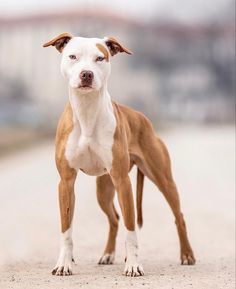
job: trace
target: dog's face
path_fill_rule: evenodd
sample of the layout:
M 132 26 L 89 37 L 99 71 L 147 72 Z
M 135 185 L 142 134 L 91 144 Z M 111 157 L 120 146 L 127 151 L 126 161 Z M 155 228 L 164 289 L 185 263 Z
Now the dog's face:
M 84 94 L 93 91 L 99 91 L 107 80 L 110 73 L 110 57 L 120 52 L 125 52 L 129 54 L 133 54 L 129 50 L 122 46 L 117 40 L 112 37 L 107 37 L 103 39 L 95 38 L 74 37 L 67 33 L 63 33 L 45 44 L 44 43 L 44 48 L 51 45 L 56 47 L 58 51 L 62 53 L 61 68 L 62 75 L 67 79 L 70 87 L 78 90 Z
M 108 77 L 110 72 L 110 64 L 109 53 L 104 41 L 95 38 L 91 38 L 73 37 L 68 43 L 65 47 L 62 52 L 61 69 L 62 74 L 68 81 L 70 87 L 77 89 L 84 93 L 89 92 L 93 90 L 100 90 L 103 84 Z

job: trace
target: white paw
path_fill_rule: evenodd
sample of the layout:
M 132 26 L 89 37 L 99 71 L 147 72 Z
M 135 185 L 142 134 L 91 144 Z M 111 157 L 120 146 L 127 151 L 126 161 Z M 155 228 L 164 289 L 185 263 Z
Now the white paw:
M 123 274 L 124 275 L 132 277 L 142 276 L 144 275 L 144 271 L 141 265 L 137 263 L 131 263 L 127 261 L 126 260 L 125 268 Z
M 141 265 L 138 260 L 138 246 L 136 232 L 127 230 L 126 245 L 126 255 L 125 268 L 123 274 L 124 275 L 134 277 L 138 276 L 142 276 L 144 275 L 144 271 Z
M 99 265 L 104 264 L 109 265 L 114 263 L 115 255 L 115 254 L 113 251 L 110 255 L 109 253 L 103 255 L 100 259 L 98 263 Z
M 60 255 L 56 265 L 52 271 L 53 276 L 54 275 L 61 276 L 72 275 L 72 263 L 73 261 L 72 250 L 68 248 L 64 248 L 62 249 L 61 250 Z

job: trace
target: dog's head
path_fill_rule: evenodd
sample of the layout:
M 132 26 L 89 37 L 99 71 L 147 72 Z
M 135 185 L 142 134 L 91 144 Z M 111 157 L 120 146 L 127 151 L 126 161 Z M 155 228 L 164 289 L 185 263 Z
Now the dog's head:
M 62 75 L 68 80 L 70 87 L 77 89 L 82 93 L 87 93 L 96 90 L 100 90 L 110 74 L 110 58 L 118 53 L 124 52 L 128 54 L 133 54 L 129 50 L 122 45 L 113 37 L 106 37 L 102 39 L 96 38 L 91 38 L 75 37 L 68 33 L 63 33 L 43 45 L 44 47 L 53 46 L 61 53 L 62 53 L 61 68 Z

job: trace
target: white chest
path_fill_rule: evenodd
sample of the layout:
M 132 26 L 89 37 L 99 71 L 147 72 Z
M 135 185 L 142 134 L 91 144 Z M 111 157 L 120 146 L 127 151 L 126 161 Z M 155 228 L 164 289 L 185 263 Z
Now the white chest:
M 110 172 L 112 165 L 113 156 L 112 153 L 112 148 L 114 140 L 114 135 L 116 126 L 116 122 L 115 117 L 112 111 L 107 111 L 106 109 L 106 113 L 101 113 L 96 115 L 96 119 L 91 119 L 86 125 L 82 120 L 74 119 L 74 125 L 72 130 L 68 138 L 66 146 L 65 155 L 68 161 L 69 165 L 77 171 L 80 169 L 85 173 L 89 175 L 96 176 L 102 175 Z

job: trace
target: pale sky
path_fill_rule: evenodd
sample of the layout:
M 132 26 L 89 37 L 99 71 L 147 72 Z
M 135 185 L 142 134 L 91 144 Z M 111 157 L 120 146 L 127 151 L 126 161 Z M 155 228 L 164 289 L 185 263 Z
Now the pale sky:
M 200 22 L 215 19 L 222 16 L 222 12 L 226 14 L 235 11 L 233 6 L 231 10 L 229 7 L 234 5 L 234 0 L 112 0 L 37 0 L 0 0 L 0 16 L 19 15 L 35 13 L 34 14 L 46 12 L 58 11 L 67 9 L 69 10 L 75 8 L 92 9 L 95 7 L 110 9 L 127 16 L 134 17 L 138 17 L 148 21 L 154 17 L 158 18 L 183 22 Z

